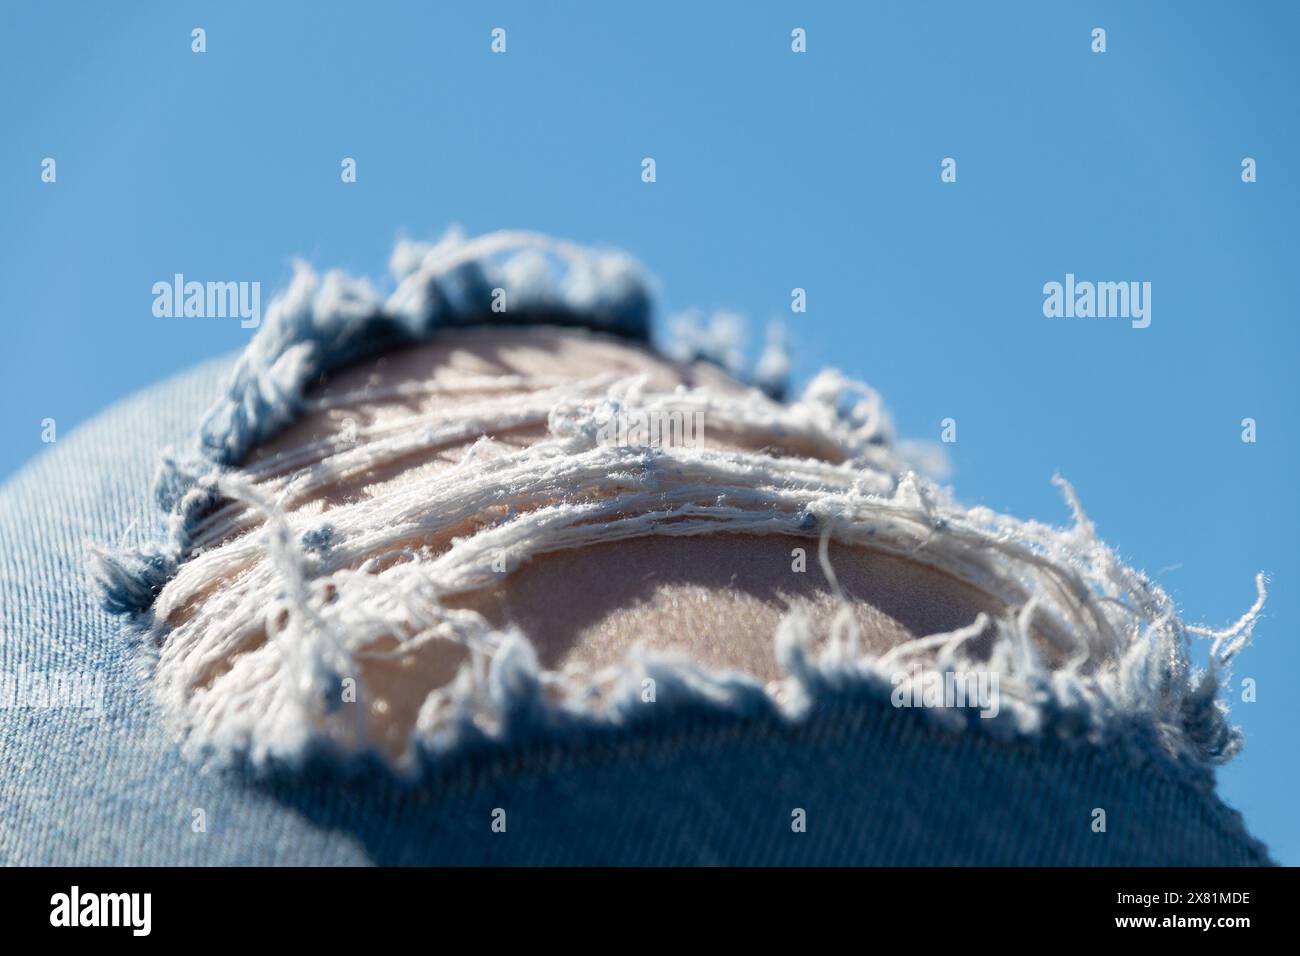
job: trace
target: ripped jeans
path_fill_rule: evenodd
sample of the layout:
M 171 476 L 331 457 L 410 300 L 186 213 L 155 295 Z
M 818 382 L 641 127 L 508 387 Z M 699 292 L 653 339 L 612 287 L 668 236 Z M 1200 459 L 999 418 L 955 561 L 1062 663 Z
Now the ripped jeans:
M 629 260 L 520 234 L 398 247 L 390 296 L 338 274 L 299 273 L 240 358 L 214 362 L 122 403 L 62 442 L 0 490 L 4 671 L 98 674 L 105 692 L 99 712 L 57 701 L 1 709 L 0 861 L 21 863 L 1028 864 L 1261 864 L 1269 857 L 1214 792 L 1213 768 L 1241 743 L 1217 702 L 1221 672 L 1248 637 L 1259 606 L 1222 633 L 1184 625 L 1166 596 L 1101 543 L 1066 485 L 1076 522 L 1064 531 L 961 505 L 899 447 L 875 392 L 829 371 L 783 402 L 779 353 L 765 355 L 749 389 L 708 376 L 662 384 L 653 372 L 504 382 L 501 375 L 459 374 L 452 391 L 416 375 L 375 386 L 368 363 L 479 325 L 541 324 L 642 344 L 649 340 L 649 293 Z M 719 537 L 801 543 L 826 582 L 828 614 L 794 606 L 769 633 L 773 669 L 640 648 L 609 661 L 549 655 L 535 632 L 475 599 L 549 556 L 603 547 L 612 557 L 644 540 Z M 875 639 L 854 609 L 844 549 L 919 563 L 974 593 L 979 613 Z M 711 441 L 635 437 L 648 423 L 698 421 Z M 1213 640 L 1212 669 L 1193 674 L 1184 644 L 1195 635 Z M 703 334 L 686 338 L 690 358 L 727 359 Z

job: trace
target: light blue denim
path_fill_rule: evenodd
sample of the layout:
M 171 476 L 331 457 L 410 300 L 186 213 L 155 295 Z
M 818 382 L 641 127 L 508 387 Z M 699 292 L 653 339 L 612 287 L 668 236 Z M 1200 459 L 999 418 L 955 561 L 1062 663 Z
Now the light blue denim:
M 767 711 L 722 713 L 682 700 L 661 720 L 620 728 L 592 728 L 472 748 L 437 761 L 417 783 L 400 782 L 372 761 L 340 766 L 324 758 L 270 775 L 189 764 L 165 731 L 126 618 L 108 613 L 87 570 L 87 541 L 136 546 L 161 538 L 163 517 L 150 490 L 161 449 L 186 440 L 225 382 L 232 362 L 216 361 L 125 401 L 47 449 L 0 490 L 0 671 L 94 671 L 106 681 L 103 716 L 67 709 L 0 709 L 0 863 L 41 865 L 308 864 L 1266 864 L 1267 853 L 1216 795 L 1211 771 L 1176 764 L 1136 726 L 1103 747 L 1081 741 L 1060 718 L 1039 736 L 1004 739 L 972 729 L 949 731 L 915 710 L 895 709 L 877 686 L 848 684 L 825 693 L 809 717 L 792 724 Z M 1106 809 L 1106 833 L 1093 832 L 1094 808 Z M 505 810 L 506 832 L 492 830 L 497 809 Z M 806 832 L 791 826 L 802 809 Z

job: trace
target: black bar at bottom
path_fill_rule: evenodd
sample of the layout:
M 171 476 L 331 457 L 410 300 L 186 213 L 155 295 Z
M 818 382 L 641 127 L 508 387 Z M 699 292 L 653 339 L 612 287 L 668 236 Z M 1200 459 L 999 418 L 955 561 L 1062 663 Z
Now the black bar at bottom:
M 10 932 L 77 933 L 82 943 L 112 937 L 125 941 L 148 938 L 209 944 L 273 941 L 374 944 L 392 932 L 414 932 L 434 948 L 440 935 L 472 926 L 544 930 L 557 944 L 574 931 L 582 936 L 613 919 L 650 940 L 673 926 L 710 925 L 726 936 L 759 937 L 776 925 L 850 929 L 862 942 L 890 929 L 977 942 L 1038 929 L 1055 930 L 1063 940 L 1102 934 L 1117 937 L 1197 934 L 1223 942 L 1258 929 L 1284 930 L 1295 917 L 1296 869 L 854 869 L 748 870 L 722 869 L 600 870 L 104 869 L 0 869 L 0 919 Z

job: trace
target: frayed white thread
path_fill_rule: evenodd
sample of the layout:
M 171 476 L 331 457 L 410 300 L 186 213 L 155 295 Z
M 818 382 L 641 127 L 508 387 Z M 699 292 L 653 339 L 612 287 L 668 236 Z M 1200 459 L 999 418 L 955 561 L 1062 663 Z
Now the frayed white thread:
M 641 269 L 623 252 L 592 250 L 539 234 L 518 231 L 498 232 L 467 241 L 454 229 L 436 244 L 398 243 L 390 263 L 398 286 L 386 299 L 367 281 L 333 270 L 320 277 L 305 263 L 297 261 L 290 287 L 269 305 L 265 321 L 234 367 L 226 393 L 208 414 L 200 430 L 200 450 L 206 461 L 230 465 L 297 416 L 305 388 L 320 375 L 385 346 L 425 340 L 438 330 L 505 319 L 574 324 L 648 342 L 650 297 Z M 506 316 L 498 313 L 497 291 L 505 295 Z
M 998 725 L 1023 733 L 1040 731 L 1053 708 L 1077 714 L 1091 736 L 1134 718 L 1147 719 L 1167 751 L 1201 766 L 1225 760 L 1241 743 L 1217 699 L 1221 671 L 1246 642 L 1263 606 L 1264 579 L 1255 605 L 1233 626 L 1219 632 L 1183 625 L 1166 593 L 1121 562 L 1097 537 L 1070 486 L 1058 478 L 1075 521 L 1065 530 L 956 505 L 946 491 L 905 470 L 878 395 L 829 371 L 815 378 L 800 399 L 787 407 L 758 394 L 722 395 L 703 389 L 649 390 L 643 378 L 538 386 L 507 401 L 488 394 L 458 409 L 459 422 L 430 411 L 394 426 L 359 432 L 356 444 L 341 449 L 326 441 L 295 449 L 243 472 L 218 472 L 193 493 L 215 491 L 230 500 L 194 537 L 199 547 L 157 597 L 159 692 L 190 745 L 217 754 L 247 754 L 255 763 L 294 758 L 323 740 L 348 753 L 372 746 L 366 708 L 329 706 L 341 678 L 359 680 L 364 661 L 405 659 L 434 640 L 461 647 L 468 658 L 456 678 L 427 694 L 396 763 L 409 766 L 418 752 L 453 747 L 467 728 L 490 737 L 508 736 L 521 722 L 624 721 L 638 714 L 639 677 L 650 674 L 702 702 L 732 710 L 767 703 L 795 717 L 826 688 L 856 680 L 885 683 L 902 660 L 941 669 L 982 668 L 998 672 L 1002 702 Z M 787 614 L 775 637 L 784 678 L 766 690 L 746 675 L 708 673 L 689 661 L 636 654 L 625 666 L 595 673 L 544 671 L 524 634 L 493 629 L 478 613 L 447 607 L 447 598 L 496 585 L 501 556 L 512 569 L 540 554 L 639 537 L 722 533 L 817 535 L 821 564 L 842 607 L 820 649 L 802 610 Z M 831 539 L 919 561 L 977 587 L 1010 610 L 1004 617 L 908 642 L 875 659 L 860 655 L 860 638 L 829 559 Z M 548 437 L 526 448 L 483 453 L 483 440 L 443 471 L 319 513 L 290 511 L 294 503 L 335 481 L 466 436 L 545 422 Z M 704 410 L 712 428 L 742 439 L 740 451 L 688 447 L 634 448 L 601 445 L 600 429 L 626 409 Z M 1212 638 L 1210 673 L 1193 675 L 1186 651 L 1189 634 Z M 806 446 L 839 464 L 778 450 Z M 1036 640 L 1061 659 L 1045 662 Z

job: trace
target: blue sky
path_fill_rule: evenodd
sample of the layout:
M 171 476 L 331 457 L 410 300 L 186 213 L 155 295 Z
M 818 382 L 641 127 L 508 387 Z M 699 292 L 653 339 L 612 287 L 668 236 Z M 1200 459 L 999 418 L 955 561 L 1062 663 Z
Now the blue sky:
M 661 315 L 692 306 L 744 311 L 756 333 L 771 316 L 791 318 L 796 378 L 833 363 L 880 388 L 904 437 L 937 439 L 942 418 L 957 419 L 953 482 L 963 500 L 1058 523 L 1069 519 L 1050 476 L 1068 477 L 1104 537 L 1173 592 L 1190 619 L 1222 626 L 1250 605 L 1257 569 L 1273 578 L 1266 616 L 1234 675 L 1257 680 L 1258 701 L 1233 705 L 1248 747 L 1221 775 L 1223 793 L 1284 863 L 1300 864 L 1297 776 L 1297 408 L 1294 237 L 1300 186 L 1285 164 L 1300 153 L 1296 107 L 1300 6 L 1288 3 L 661 3 L 559 3 L 262 3 L 4 4 L 0 19 L 0 282 L 11 300 L 0 357 L 0 478 L 40 451 L 40 420 L 55 417 L 61 434 L 131 391 L 247 342 L 237 320 L 162 320 L 152 315 L 151 284 L 170 275 L 260 281 L 267 292 L 285 285 L 293 256 L 378 277 L 396 236 L 433 237 L 455 222 L 473 233 L 514 226 L 628 249 L 659 277 Z M 1152 326 L 1139 330 L 1120 320 L 1044 318 L 1042 285 L 1070 272 L 1082 279 L 1151 281 Z M 807 289 L 808 313 L 790 316 L 790 289 Z M 358 183 L 340 183 L 342 157 L 358 160 Z M 958 182 L 939 182 L 941 158 L 957 159 Z M 490 54 L 489 32 L 506 28 L 507 54 Z M 808 53 L 790 52 L 791 28 L 806 28 Z M 190 30 L 206 28 L 208 52 L 191 53 Z M 657 183 L 640 181 L 642 157 L 656 158 Z M 1258 442 L 1241 442 L 1242 418 L 1257 419 Z M 39 181 L 45 156 L 57 159 L 57 183 Z M 1091 53 L 1090 31 L 1107 29 L 1107 52 Z M 1240 163 L 1255 157 L 1259 182 L 1242 183 Z

